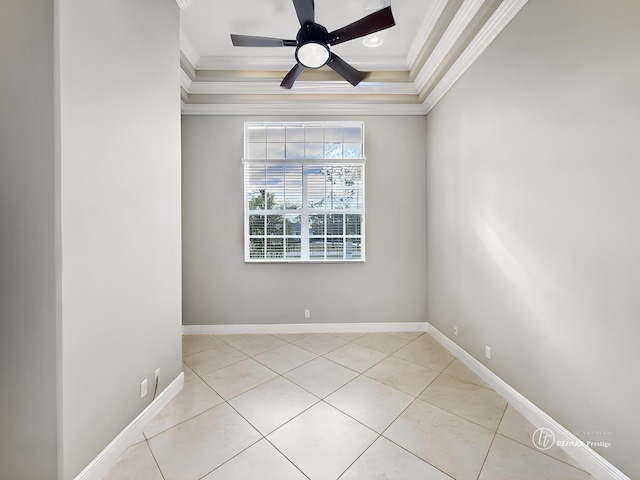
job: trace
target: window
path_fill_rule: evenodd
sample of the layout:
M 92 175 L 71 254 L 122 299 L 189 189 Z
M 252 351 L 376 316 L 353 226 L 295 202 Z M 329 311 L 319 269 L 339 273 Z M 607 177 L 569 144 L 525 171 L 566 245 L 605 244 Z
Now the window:
M 365 260 L 364 237 L 364 125 L 360 122 L 345 123 L 245 123 L 244 193 L 245 219 L 245 262 L 361 262 Z

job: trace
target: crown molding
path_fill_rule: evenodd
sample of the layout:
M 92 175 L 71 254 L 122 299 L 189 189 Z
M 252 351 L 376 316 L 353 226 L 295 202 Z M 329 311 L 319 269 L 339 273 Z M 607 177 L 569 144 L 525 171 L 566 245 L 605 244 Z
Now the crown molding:
M 418 90 L 422 90 L 430 78 L 459 38 L 485 2 L 485 0 L 465 0 L 429 57 L 416 77 L 415 83 Z
M 242 115 L 246 116 L 263 115 L 372 115 L 378 116 L 383 115 L 417 115 L 422 116 L 426 113 L 423 104 L 367 104 L 339 103 L 329 103 L 320 101 L 316 103 L 305 103 L 295 104 L 291 103 L 257 104 L 182 104 L 182 115 Z
M 523 7 L 529 0 L 503 0 L 498 7 L 422 103 L 358 103 L 353 101 L 363 95 L 418 95 L 485 2 L 485 0 L 465 0 L 413 82 L 399 81 L 362 82 L 357 89 L 340 81 L 306 81 L 297 83 L 292 90 L 281 89 L 277 83 L 251 80 L 229 81 L 195 81 L 181 69 L 181 88 L 189 94 L 232 96 L 253 95 L 272 96 L 273 100 L 256 103 L 198 104 L 182 103 L 182 115 L 297 115 L 313 113 L 332 115 L 426 115 L 439 101 Z M 290 57 L 244 57 L 200 56 L 182 30 L 180 36 L 180 48 L 185 58 L 199 71 L 289 71 L 293 61 Z M 367 71 L 407 72 L 427 40 L 447 4 L 447 0 L 434 0 L 406 57 L 369 57 L 349 58 L 349 62 L 356 68 Z M 286 95 L 345 95 L 345 100 L 335 101 L 288 102 Z
M 323 94 L 338 95 L 417 95 L 418 91 L 413 83 L 385 82 L 361 82 L 356 89 L 344 81 L 329 82 L 323 81 L 298 81 L 291 90 L 284 89 L 275 82 L 252 82 L 248 81 L 232 82 L 203 82 L 191 81 L 185 74 L 181 75 L 187 78 L 180 83 L 189 94 L 220 95 L 317 95 Z M 191 82 L 186 86 L 186 79 Z
M 191 65 L 195 70 L 198 66 L 200 59 L 200 54 L 190 41 L 184 32 L 180 29 L 180 49 L 183 54 L 187 60 L 191 63 Z
M 180 72 L 180 84 L 183 89 L 187 92 L 191 92 L 190 91 L 194 82 L 193 81 L 185 72 L 181 67 Z
M 290 56 L 238 56 L 234 57 L 220 56 L 200 56 L 197 65 L 198 70 L 257 71 L 289 71 L 295 62 L 292 49 Z M 358 69 L 368 71 L 404 71 L 408 70 L 408 65 L 405 57 L 398 56 L 387 56 L 379 57 L 361 56 L 359 57 L 350 57 L 346 59 L 351 65 Z
M 421 50 L 427 41 L 444 10 L 449 0 L 434 0 L 429 7 L 409 50 L 407 54 L 407 65 L 412 68 Z
M 527 4 L 528 0 L 504 0 L 474 38 L 469 44 L 425 100 L 423 105 L 427 113 L 438 103 L 447 92 L 493 41 L 511 21 L 522 8 Z

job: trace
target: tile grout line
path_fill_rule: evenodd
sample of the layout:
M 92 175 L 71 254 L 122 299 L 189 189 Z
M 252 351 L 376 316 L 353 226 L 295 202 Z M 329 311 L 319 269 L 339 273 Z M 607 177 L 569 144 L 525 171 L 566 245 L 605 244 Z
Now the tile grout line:
M 352 340 L 346 340 L 342 337 L 334 336 L 347 342 L 343 345 L 336 347 L 321 355 L 294 344 L 293 342 L 301 339 L 290 340 L 278 339 L 286 343 L 268 349 L 262 352 L 250 355 L 235 347 L 233 345 L 214 335 L 214 337 L 219 339 L 223 344 L 217 346 L 219 347 L 225 345 L 229 346 L 236 351 L 241 353 L 246 357 L 219 368 L 218 368 L 204 374 L 197 373 L 191 366 L 182 360 L 192 371 L 197 378 L 198 378 L 221 399 L 221 403 L 208 408 L 194 416 L 168 428 L 148 438 L 143 432 L 144 439 L 147 446 L 162 477 L 164 478 L 164 474 L 161 469 L 149 442 L 149 440 L 167 431 L 199 416 L 225 403 L 255 430 L 259 434 L 260 438 L 245 448 L 228 459 L 203 476 L 209 475 L 209 474 L 258 443 L 263 439 L 267 441 L 272 446 L 306 477 L 307 475 L 303 472 L 285 455 L 271 443 L 267 436 L 273 433 L 298 417 L 320 403 L 323 403 L 329 407 L 333 408 L 342 413 L 364 427 L 374 432 L 377 436 L 365 449 L 339 476 L 341 477 L 352 467 L 354 463 L 366 453 L 376 441 L 383 437 L 390 442 L 406 451 L 413 456 L 430 465 L 432 465 L 383 435 L 398 419 L 417 400 L 425 401 L 425 403 L 431 403 L 418 398 L 434 381 L 442 375 L 448 375 L 444 372 L 455 360 L 455 358 L 448 363 L 417 395 L 410 394 L 372 378 L 367 376 L 366 373 L 384 361 L 391 357 L 400 359 L 422 367 L 426 367 L 424 365 L 399 357 L 393 355 L 425 335 L 423 333 L 414 339 L 408 341 L 406 344 L 390 353 L 384 352 L 356 342 L 368 334 L 364 334 Z M 303 390 L 307 392 L 318 400 L 300 412 L 296 415 L 264 436 L 257 428 L 229 403 L 229 400 L 236 398 L 239 394 L 233 397 L 228 400 L 218 393 L 215 388 L 204 380 L 203 376 L 216 371 L 239 363 L 247 359 L 251 359 L 273 372 L 276 376 L 274 379 L 279 377 L 292 383 Z M 362 376 L 401 393 L 411 396 L 413 399 L 394 419 L 380 434 L 378 432 L 334 406 L 325 401 L 326 398 L 358 378 Z M 320 397 L 294 382 L 285 377 L 284 375 L 313 361 L 319 358 L 322 358 L 334 364 L 352 371 L 357 374 L 356 376 L 323 397 Z M 281 347 L 288 344 L 295 346 L 313 354 L 315 358 L 309 360 L 283 373 L 279 373 L 259 361 L 255 357 L 267 352 Z M 384 357 L 363 371 L 358 371 L 344 365 L 340 364 L 324 356 L 335 350 L 350 344 L 370 349 L 377 352 L 382 353 Z M 497 428 L 493 433 L 492 443 L 491 444 L 481 468 L 483 468 L 490 449 L 497 435 L 497 431 L 505 415 L 507 406 L 506 405 Z M 188 356 L 194 355 L 200 353 L 216 348 L 215 346 L 210 348 L 206 348 L 197 352 L 190 352 Z M 464 420 L 475 423 L 452 412 L 442 409 Z M 461 381 L 475 385 L 474 383 L 449 375 L 454 378 Z M 270 380 L 253 387 L 247 391 L 257 388 Z M 485 429 L 487 428 L 477 424 L 475 424 Z M 435 405 L 431 404 L 437 408 L 442 408 Z M 404 337 L 396 337 L 406 340 Z M 309 337 L 307 336 L 301 338 Z
M 578 466 L 569 463 L 559 458 L 557 458 L 549 454 L 547 450 L 542 450 L 535 448 L 533 448 L 529 445 L 522 442 L 503 433 L 498 432 L 499 426 L 495 433 L 496 434 L 533 451 L 534 452 L 545 455 L 551 459 L 562 463 L 574 469 L 578 470 L 587 474 L 591 475 L 590 473 Z M 507 402 L 507 408 L 510 406 L 515 409 L 511 404 Z M 506 414 L 506 408 L 505 410 L 505 416 Z
M 215 471 L 239 455 L 255 445 L 264 439 L 264 437 L 262 437 L 246 447 L 225 461 L 208 472 L 201 476 L 198 480 L 201 480 Z
M 148 441 L 145 436 L 145 442 L 149 450 L 161 476 L 162 476 L 163 480 L 166 480 L 166 478 L 153 451 Z
M 336 480 L 338 480 L 345 475 L 348 471 L 373 445 L 375 443 L 382 437 L 382 435 L 378 433 L 378 436 L 374 439 L 372 443 L 366 447 L 362 453 L 356 457 L 354 461 L 350 463 L 342 473 L 337 477 L 336 476 Z
M 498 435 L 498 431 L 500 424 L 501 424 L 507 409 L 508 405 L 508 403 L 507 403 L 502 414 L 492 438 L 492 440 L 488 448 L 486 453 L 479 471 L 476 477 L 476 480 L 478 480 L 485 466 L 488 457 L 496 437 Z
M 367 376 L 366 373 L 377 365 L 383 362 L 390 357 L 394 356 L 394 353 L 408 345 L 420 337 L 408 342 L 407 344 L 391 353 L 388 353 L 377 350 L 368 346 L 357 343 L 357 340 L 367 335 L 363 336 L 351 341 L 347 341 L 345 344 L 334 348 L 328 351 L 321 355 L 317 353 L 307 349 L 302 346 L 296 345 L 292 342 L 300 340 L 289 341 L 283 340 L 287 344 L 295 346 L 313 354 L 317 356 L 316 357 L 301 364 L 283 373 L 279 373 L 274 370 L 267 365 L 254 358 L 263 353 L 282 347 L 284 345 L 280 345 L 256 354 L 252 356 L 238 349 L 229 343 L 228 345 L 244 354 L 249 358 L 255 361 L 266 368 L 274 372 L 278 376 L 293 383 L 293 384 L 319 399 L 319 401 L 315 403 L 278 427 L 274 430 L 267 435 L 269 435 L 282 427 L 299 416 L 300 415 L 319 403 L 322 402 L 333 408 L 334 408 L 358 423 L 371 430 L 371 428 L 354 418 L 349 415 L 333 405 L 326 402 L 325 399 L 340 389 L 351 383 L 358 378 L 364 376 L 372 380 L 399 391 L 399 392 L 407 394 L 408 393 L 397 389 L 396 388 L 378 381 L 375 379 Z M 312 392 L 306 389 L 302 386 L 293 381 L 288 379 L 284 375 L 313 361 L 319 359 L 317 358 L 322 358 L 335 364 L 341 367 L 346 368 L 352 371 L 357 374 L 354 378 L 348 381 L 344 384 L 338 387 L 323 397 L 319 397 Z M 385 357 L 367 369 L 362 372 L 360 372 L 344 365 L 338 363 L 324 356 L 328 354 L 335 350 L 349 344 L 355 344 L 364 347 L 369 348 L 380 353 L 384 353 Z M 464 420 L 468 421 L 488 430 L 485 426 L 479 424 L 457 414 L 432 403 L 428 401 L 419 398 L 430 385 L 442 375 L 446 375 L 455 379 L 459 381 L 471 384 L 479 387 L 484 388 L 490 391 L 495 391 L 489 387 L 486 387 L 464 379 L 460 378 L 456 376 L 445 373 L 445 370 L 456 360 L 455 356 L 454 359 L 445 366 L 432 381 L 428 384 L 416 395 L 408 394 L 413 396 L 413 401 L 397 416 L 395 418 L 387 428 L 381 433 L 376 432 L 373 430 L 378 435 L 376 439 L 351 463 L 347 469 L 340 474 L 340 477 L 345 474 L 348 469 L 374 444 L 380 437 L 384 437 L 387 440 L 391 442 L 411 454 L 415 456 L 412 452 L 410 452 L 403 447 L 397 444 L 388 438 L 383 435 L 388 429 L 416 400 L 420 400 L 433 406 L 441 409 Z M 226 399 L 215 390 L 215 388 L 208 384 L 202 377 L 202 376 L 194 371 L 194 374 L 200 378 L 204 383 L 223 399 L 224 403 L 226 403 L 235 411 L 246 421 L 255 429 L 255 426 L 250 422 L 236 410 L 229 404 L 228 400 L 235 398 L 245 392 L 243 392 L 229 399 Z M 498 433 L 498 429 L 503 419 L 506 412 L 506 409 L 509 404 L 506 405 L 497 428 L 493 433 L 492 441 L 482 466 L 481 472 L 487 457 L 490 449 Z M 299 470 L 297 466 L 268 440 L 265 435 L 258 431 L 262 438 L 268 442 L 286 458 L 291 463 Z M 546 454 L 546 452 L 542 452 L 551 458 L 561 462 L 573 468 L 580 469 L 550 455 Z M 237 454 L 230 458 L 235 458 L 235 457 L 260 441 L 260 439 Z M 403 359 L 400 357 L 394 357 L 414 364 L 420 366 L 425 366 L 411 361 L 412 360 Z M 530 448 L 529 446 L 509 437 L 505 437 L 528 448 Z M 264 384 L 274 379 L 270 379 L 262 383 L 251 388 L 247 392 Z M 191 418 L 194 418 L 217 406 L 221 405 L 218 404 Z M 239 360 L 239 361 L 221 368 L 222 369 L 240 362 L 247 359 Z M 230 459 L 217 467 L 216 469 L 227 463 Z M 221 369 L 217 369 L 207 373 L 208 374 Z M 145 435 L 145 440 L 148 444 L 148 440 Z M 177 426 L 184 422 L 179 423 L 174 426 Z M 425 461 L 421 458 L 416 456 L 418 458 L 423 461 Z M 174 427 L 170 427 L 169 429 L 162 431 L 166 431 Z M 199 353 L 201 352 L 194 352 L 192 354 Z M 201 351 L 205 351 L 209 349 L 207 349 Z M 163 432 L 160 432 L 157 435 Z M 154 458 L 155 461 L 155 455 Z M 156 462 L 157 465 L 157 459 Z
M 266 437 L 263 439 L 267 442 L 279 453 L 288 461 L 303 475 L 308 479 L 311 478 L 303 472 L 291 459 Z
M 490 432 L 497 432 L 497 427 L 495 431 L 491 429 L 472 420 L 466 418 L 454 412 L 452 412 L 438 405 L 436 405 L 429 401 L 417 397 L 414 399 L 425 403 L 433 407 L 443 411 L 458 418 L 466 421 L 484 429 Z M 507 406 L 509 405 L 507 401 Z M 506 410 L 506 405 L 505 408 Z
M 267 436 L 271 434 L 297 417 L 322 401 L 321 399 L 314 403 L 310 406 L 287 421 L 272 431 L 265 435 L 252 423 L 227 400 L 221 396 L 226 404 L 235 412 L 260 435 L 259 439 L 221 464 L 216 467 L 212 470 L 203 476 L 200 480 L 206 476 L 210 474 L 224 465 L 236 457 L 261 441 L 264 440 L 266 441 L 275 448 L 281 454 L 297 469 L 306 477 L 310 478 L 300 470 L 296 464 L 294 463 L 287 457 L 268 440 Z M 234 398 L 254 389 L 263 384 L 274 379 L 272 379 L 246 391 L 241 394 L 235 396 Z M 280 377 L 285 378 L 283 379 L 288 380 L 281 375 L 276 372 L 275 373 Z M 215 391 L 211 386 L 210 388 Z
M 336 391 L 344 387 L 358 378 L 364 375 L 364 373 L 375 366 L 383 361 L 391 355 L 384 352 L 379 352 L 384 354 L 386 356 L 378 362 L 373 365 L 363 372 L 359 372 L 348 367 L 323 356 L 337 349 L 349 344 L 353 344 L 355 340 L 353 341 L 348 341 L 343 345 L 337 347 L 329 351 L 322 355 L 317 354 L 300 346 L 298 346 L 291 342 L 289 344 L 296 346 L 310 352 L 315 355 L 317 355 L 316 358 L 310 360 L 281 374 L 274 371 L 278 376 L 293 383 L 293 384 L 307 392 L 312 395 L 319 400 L 313 404 L 279 426 L 271 432 L 266 435 L 262 435 L 261 431 L 258 431 L 264 440 L 268 442 L 282 455 L 297 469 L 306 477 L 309 478 L 298 466 L 274 445 L 267 437 L 291 422 L 297 418 L 301 415 L 320 403 L 323 403 L 329 407 L 335 409 L 346 416 L 369 430 L 373 431 L 377 436 L 367 448 L 359 455 L 357 457 L 339 476 L 340 477 L 367 451 L 382 435 L 378 432 L 374 430 L 370 427 L 361 422 L 345 412 L 334 406 L 326 402 L 325 399 Z M 344 384 L 338 387 L 333 391 L 321 398 L 289 379 L 283 376 L 287 373 L 303 366 L 319 358 L 322 358 L 344 368 L 346 368 L 358 374 L 355 377 Z M 258 429 L 250 422 L 239 412 L 234 408 L 234 412 L 235 411 L 256 430 Z M 268 368 L 268 366 L 263 364 L 259 360 L 253 359 Z M 258 387 L 254 387 L 246 391 L 251 391 L 252 389 Z M 363 345 L 359 345 L 366 348 L 370 348 Z M 223 465 L 219 465 L 216 469 L 221 467 Z M 232 408 L 234 407 L 229 404 Z M 376 351 L 378 350 L 372 349 Z M 374 379 L 370 379 L 374 381 Z
M 373 365 L 366 370 L 362 372 L 356 372 L 358 375 L 348 382 L 331 393 L 334 393 L 338 390 L 342 388 L 355 380 L 360 377 L 364 376 L 369 379 L 376 382 L 398 391 L 399 392 L 404 393 L 413 397 L 413 399 L 391 422 L 382 432 L 378 432 L 374 430 L 370 427 L 361 422 L 339 408 L 331 404 L 327 405 L 336 409 L 345 415 L 369 429 L 374 431 L 377 435 L 374 441 L 350 464 L 348 466 L 337 478 L 336 480 L 338 480 L 347 473 L 347 472 L 380 438 L 384 438 L 389 441 L 406 451 L 420 460 L 430 465 L 429 463 L 388 439 L 387 437 L 384 437 L 384 432 L 386 432 L 409 407 L 413 404 L 417 397 L 406 393 L 394 388 L 394 387 L 385 384 L 365 375 L 365 373 L 384 361 L 389 358 L 395 353 L 402 348 L 410 344 L 413 341 L 409 341 L 407 344 L 391 353 L 381 352 L 385 354 L 386 356 L 378 362 Z M 365 346 L 365 345 L 358 344 L 358 345 Z M 435 469 L 437 467 L 432 465 Z M 420 394 L 425 390 L 423 389 Z M 327 397 L 331 395 L 330 393 Z
M 251 359 L 268 369 L 276 374 L 274 378 L 261 383 L 248 390 L 228 399 L 219 394 L 213 386 L 207 383 L 201 375 L 185 362 L 185 363 L 194 373 L 199 378 L 228 405 L 244 420 L 254 429 L 258 432 L 261 438 L 219 465 L 205 476 L 209 474 L 258 443 L 263 439 L 265 440 L 290 462 L 295 468 L 308 478 L 306 474 L 299 469 L 297 465 L 293 462 L 270 441 L 267 436 L 272 434 L 315 406 L 321 403 L 335 409 L 369 430 L 373 431 L 377 436 L 349 465 L 339 476 L 338 478 L 342 477 L 372 446 L 376 442 L 382 437 L 410 454 L 440 471 L 448 476 L 446 473 L 422 459 L 408 450 L 385 436 L 384 435 L 388 430 L 406 411 L 416 400 L 420 400 L 455 416 L 488 430 L 487 428 L 463 417 L 419 398 L 429 386 L 443 374 L 451 377 L 457 380 L 474 385 L 476 384 L 451 375 L 443 373 L 456 359 L 455 357 L 439 371 L 437 375 L 416 395 L 410 394 L 385 383 L 379 381 L 374 378 L 368 377 L 366 373 L 384 361 L 391 357 L 400 359 L 421 367 L 433 369 L 422 364 L 393 355 L 425 335 L 423 333 L 414 339 L 410 340 L 404 345 L 389 353 L 356 342 L 367 335 L 367 333 L 353 340 L 347 340 L 345 344 L 334 348 L 320 355 L 302 346 L 296 345 L 293 342 L 309 337 L 307 336 L 290 341 L 273 336 L 286 343 L 268 349 L 262 352 L 250 355 L 235 347 L 217 336 L 214 336 L 228 345 L 246 356 L 246 358 L 207 373 L 205 375 L 236 364 L 246 359 Z M 318 400 L 264 436 L 256 427 L 228 402 L 236 397 L 252 390 L 278 377 L 288 381 L 315 397 Z M 331 404 L 324 400 L 337 391 L 363 376 L 368 379 L 404 394 L 412 397 L 413 399 L 391 422 L 381 433 L 378 432 Z M 318 359 L 322 358 L 336 365 L 347 369 L 357 374 L 356 376 L 322 397 L 317 395 L 285 377 L 286 374 Z M 267 365 L 261 362 L 255 357 L 288 344 L 300 348 L 315 355 L 315 357 L 282 373 L 277 372 Z M 350 344 L 370 349 L 384 355 L 384 357 L 361 372 L 339 363 L 324 356 L 340 348 Z M 508 403 L 507 403 L 495 431 L 494 430 L 491 444 L 488 449 L 480 471 L 482 471 L 491 446 L 496 437 L 498 428 L 504 417 Z M 222 404 L 221 403 L 202 412 L 191 418 L 194 418 Z M 210 349 L 205 349 L 200 352 L 191 352 L 190 355 L 203 352 Z M 171 427 L 172 428 L 185 422 L 184 421 Z M 336 336 L 335 337 L 345 341 L 342 337 Z M 148 440 L 145 435 L 145 439 L 148 444 Z M 397 338 L 407 339 L 398 336 Z
M 446 472 L 424 459 L 409 450 L 403 446 L 399 444 L 393 440 L 387 437 L 386 437 L 383 432 L 380 436 L 391 443 L 400 448 L 409 454 L 413 456 L 437 470 L 442 473 L 448 477 L 452 480 L 457 480 Z M 385 431 L 386 431 L 389 427 Z
M 423 401 L 418 398 L 439 375 L 438 375 L 417 395 L 416 395 L 411 403 L 386 427 L 380 435 L 382 437 L 405 451 L 436 469 L 449 477 L 453 480 L 456 480 L 450 475 L 434 465 L 417 455 L 388 437 L 384 435 L 398 419 L 418 400 Z

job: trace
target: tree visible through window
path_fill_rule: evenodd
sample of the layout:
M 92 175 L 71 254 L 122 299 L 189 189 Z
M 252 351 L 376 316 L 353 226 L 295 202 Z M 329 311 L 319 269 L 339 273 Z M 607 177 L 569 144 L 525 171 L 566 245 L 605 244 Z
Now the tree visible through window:
M 245 261 L 252 262 L 339 261 L 364 261 L 364 139 L 362 123 L 332 124 L 246 123 L 245 128 Z

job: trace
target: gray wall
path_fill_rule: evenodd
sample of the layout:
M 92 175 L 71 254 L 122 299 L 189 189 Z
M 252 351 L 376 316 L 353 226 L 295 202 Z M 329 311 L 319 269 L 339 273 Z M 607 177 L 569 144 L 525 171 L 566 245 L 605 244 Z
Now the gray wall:
M 0 477 L 15 480 L 72 479 L 151 402 L 154 370 L 161 367 L 160 392 L 181 370 L 180 164 L 179 63 L 179 12 L 174 0 L 77 2 L 69 1 L 10 1 L 1 3 L 0 84 L 0 349 Z M 149 377 L 151 394 L 140 400 L 139 384 Z
M 0 45 L 0 170 L 0 433 L 0 478 L 16 480 L 55 478 L 57 468 L 56 371 L 56 261 L 54 119 L 54 93 L 53 2 L 46 0 L 39 1 L 3 0 L 0 4 L 0 30 L 2 34 Z
M 243 121 L 299 121 L 305 118 L 279 118 L 183 116 L 183 323 L 187 325 L 376 322 L 404 322 L 425 321 L 426 310 L 425 175 L 424 117 L 378 117 L 348 118 L 365 121 L 366 147 L 366 264 L 245 264 L 243 245 Z M 311 318 L 304 319 L 304 309 L 311 309 Z M 323 120 L 316 117 L 306 120 Z M 334 117 L 325 120 L 341 120 Z
M 174 0 L 103 0 L 91 2 L 60 0 L 58 6 L 60 41 L 61 196 L 62 264 L 62 426 L 64 479 L 74 478 L 105 446 L 151 402 L 155 368 L 162 368 L 160 391 L 181 372 L 180 108 L 179 101 L 179 10 Z M 139 382 L 148 377 L 150 393 L 141 400 Z
M 640 202 L 640 136 L 640 3 L 635 0 L 532 0 L 427 117 L 428 318 L 430 322 L 572 432 L 611 431 L 612 448 L 596 450 L 632 478 L 640 478 L 637 454 L 639 378 L 637 373 L 640 306 L 638 287 L 640 228 L 638 209 Z M 492 360 L 484 359 L 484 345 L 492 346 Z M 459 337 L 451 336 L 454 323 L 459 327 Z

